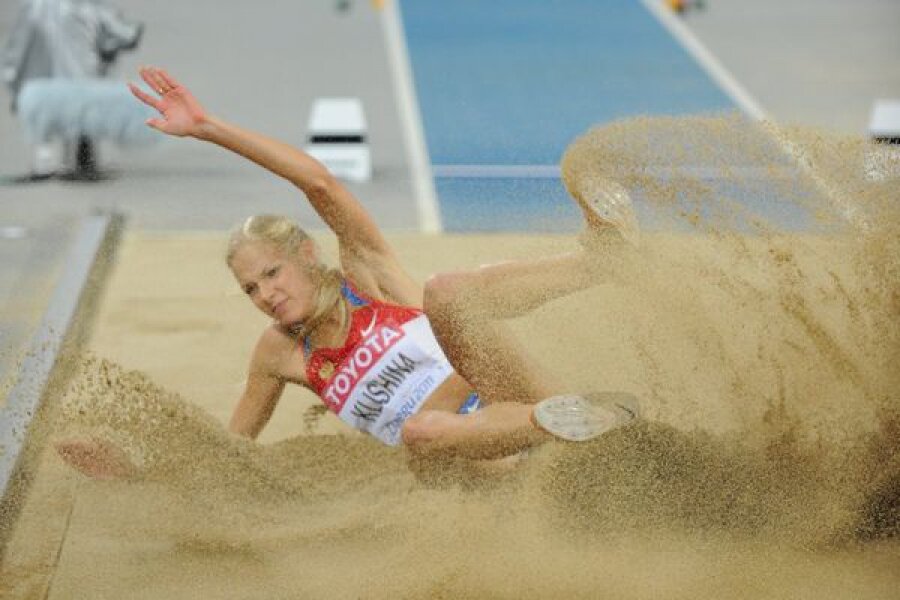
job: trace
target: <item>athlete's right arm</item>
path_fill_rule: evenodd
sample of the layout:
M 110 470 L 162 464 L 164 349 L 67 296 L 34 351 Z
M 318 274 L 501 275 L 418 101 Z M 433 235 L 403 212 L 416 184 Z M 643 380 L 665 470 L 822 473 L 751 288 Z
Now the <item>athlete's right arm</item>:
M 248 376 L 244 391 L 232 414 L 228 428 L 234 434 L 256 439 L 271 417 L 285 387 L 285 379 L 278 374 L 276 350 L 271 330 L 267 330 L 260 339 L 251 359 Z

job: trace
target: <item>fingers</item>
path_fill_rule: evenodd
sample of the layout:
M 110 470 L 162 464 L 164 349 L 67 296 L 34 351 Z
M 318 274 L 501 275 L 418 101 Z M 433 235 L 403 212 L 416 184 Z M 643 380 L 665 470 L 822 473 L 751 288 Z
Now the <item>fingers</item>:
M 165 70 L 154 67 L 142 67 L 139 72 L 143 80 L 155 91 L 160 95 L 164 95 L 170 91 L 180 87 L 180 84 L 170 75 Z
M 135 85 L 129 82 L 128 84 L 129 88 L 133 95 L 146 104 L 161 112 L 162 112 L 162 105 L 161 101 L 146 93 Z M 147 125 L 159 131 L 163 131 L 164 119 L 151 118 L 145 121 Z
M 158 93 L 162 94 L 163 92 L 160 84 L 157 80 L 156 76 L 152 68 L 145 67 L 141 67 L 139 71 L 140 76 L 149 87 Z
M 134 96 L 144 103 L 158 110 L 161 110 L 161 103 L 154 97 L 146 93 L 135 85 L 129 82 L 128 85 L 130 90 Z
M 163 69 L 157 69 L 157 73 L 162 82 L 165 84 L 167 90 L 176 88 L 181 85 Z
M 173 88 L 161 74 L 160 69 L 153 67 L 142 67 L 139 72 L 142 78 L 151 88 L 159 94 L 163 95 Z
M 141 77 L 145 83 L 162 96 L 176 87 L 177 83 L 167 74 L 160 69 L 152 67 L 142 67 L 139 71 Z M 129 89 L 138 99 L 162 113 L 162 109 L 163 105 L 162 101 L 145 92 L 133 84 L 129 83 Z M 165 133 L 164 127 L 165 123 L 165 119 L 151 118 L 146 121 L 147 125 L 152 128 Z

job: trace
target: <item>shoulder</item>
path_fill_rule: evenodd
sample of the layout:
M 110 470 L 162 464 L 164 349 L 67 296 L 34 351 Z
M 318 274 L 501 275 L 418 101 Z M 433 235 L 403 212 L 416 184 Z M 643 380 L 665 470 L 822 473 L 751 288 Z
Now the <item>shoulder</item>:
M 356 289 L 372 299 L 421 308 L 424 288 L 408 274 L 393 252 L 383 253 L 360 251 L 351 251 L 341 248 L 341 265 L 343 273 Z
M 284 375 L 284 366 L 286 362 L 295 352 L 299 342 L 296 336 L 289 333 L 279 326 L 273 324 L 264 329 L 257 342 L 251 361 L 251 370 L 261 374 L 266 374 L 280 377 Z
M 274 323 L 272 323 L 264 329 L 260 335 L 257 346 L 266 350 L 273 350 L 296 343 L 296 336 L 289 333 L 288 331 Z

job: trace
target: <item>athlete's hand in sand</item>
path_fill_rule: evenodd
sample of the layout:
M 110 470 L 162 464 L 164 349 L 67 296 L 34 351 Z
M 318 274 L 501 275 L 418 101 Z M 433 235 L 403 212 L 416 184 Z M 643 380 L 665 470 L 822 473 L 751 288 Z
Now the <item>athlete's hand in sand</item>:
M 149 119 L 146 124 L 164 133 L 176 136 L 197 136 L 207 117 L 206 112 L 190 91 L 171 77 L 165 70 L 153 67 L 140 68 L 141 77 L 148 86 L 160 95 L 158 99 L 129 82 L 129 89 L 137 98 L 160 113 L 161 117 Z
M 95 438 L 91 439 L 75 439 L 56 442 L 55 447 L 58 453 L 67 464 L 91 478 L 104 480 L 129 478 L 137 474 L 138 469 L 131 461 L 124 451 L 109 441 Z

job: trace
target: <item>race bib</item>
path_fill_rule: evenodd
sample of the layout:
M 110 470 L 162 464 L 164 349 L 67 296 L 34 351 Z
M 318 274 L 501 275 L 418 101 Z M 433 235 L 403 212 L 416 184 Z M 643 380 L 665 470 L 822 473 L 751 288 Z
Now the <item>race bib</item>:
M 338 365 L 320 395 L 326 405 L 344 421 L 353 427 L 370 433 L 388 445 L 399 445 L 402 426 L 406 419 L 417 412 L 423 403 L 454 371 L 435 338 L 426 317 L 422 315 L 401 324 L 390 318 L 381 319 L 377 308 L 370 325 L 362 331 L 362 339 L 353 351 Z

